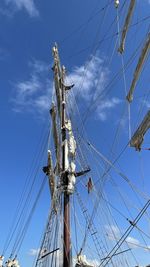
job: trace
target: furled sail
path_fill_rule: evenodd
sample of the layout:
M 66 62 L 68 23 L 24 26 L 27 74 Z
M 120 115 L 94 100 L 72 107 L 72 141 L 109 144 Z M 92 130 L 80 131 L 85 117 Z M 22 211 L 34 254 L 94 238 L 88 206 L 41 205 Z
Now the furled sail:
M 69 169 L 69 150 L 68 146 L 68 142 L 67 138 L 64 142 L 65 150 L 65 171 L 67 171 L 68 173 Z
M 130 144 L 131 147 L 135 147 L 136 150 L 140 151 L 141 149 L 141 145 L 144 139 L 144 136 L 147 131 L 150 127 L 150 111 L 148 111 L 148 112 L 144 118 L 142 122 L 136 131 L 131 139 Z
M 76 167 L 75 162 L 74 164 L 76 153 L 76 142 L 73 134 L 71 122 L 69 119 L 66 123 L 66 128 L 68 131 L 68 142 L 67 140 L 68 146 L 68 156 L 67 154 L 69 161 L 68 178 L 68 193 L 73 193 L 74 189 L 74 187 L 76 179 L 75 173 Z
M 76 142 L 73 134 L 71 122 L 69 119 L 66 124 L 66 128 L 68 129 L 69 141 L 68 139 L 69 151 L 70 157 L 73 159 L 75 159 L 76 151 Z
M 94 267 L 94 266 L 88 263 L 86 259 L 86 256 L 84 255 L 79 254 L 77 257 L 77 262 L 75 266 L 76 267 Z
M 133 99 L 133 93 L 138 79 L 142 69 L 144 63 L 148 55 L 150 48 L 150 34 L 149 32 L 145 43 L 143 48 L 135 70 L 131 86 L 128 94 L 126 98 L 130 103 Z
M 48 162 L 49 174 L 48 172 L 49 176 L 49 185 L 52 198 L 53 200 L 55 188 L 55 175 L 53 170 L 53 166 L 51 152 L 52 151 L 48 150 Z
M 20 267 L 18 260 L 16 258 L 14 259 L 8 259 L 6 262 L 6 267 Z
M 53 69 L 54 73 L 54 79 L 55 85 L 56 95 L 58 110 L 60 118 L 61 116 L 61 102 L 62 98 L 61 93 L 61 70 L 59 57 L 58 52 L 58 51 L 56 44 L 53 48 L 54 61 L 54 65 Z
M 60 164 L 61 166 L 60 161 L 60 149 L 59 138 L 57 130 L 56 115 L 56 106 L 55 108 L 54 104 L 52 104 L 52 109 L 51 107 L 50 113 L 52 117 L 52 120 L 53 134 L 55 146 L 56 157 L 57 161 L 56 166 L 56 172 L 59 172 L 60 168 L 61 170 Z
M 2 254 L 0 257 L 0 267 L 4 266 L 3 265 L 4 256 Z
M 95 267 L 92 265 L 81 263 L 76 263 L 75 267 Z
M 119 46 L 118 51 L 122 54 L 124 52 L 125 42 L 126 37 L 129 26 L 132 16 L 135 5 L 136 0 L 131 0 L 130 3 L 128 10 L 128 11 L 125 21 L 123 28 L 121 39 L 120 48 Z

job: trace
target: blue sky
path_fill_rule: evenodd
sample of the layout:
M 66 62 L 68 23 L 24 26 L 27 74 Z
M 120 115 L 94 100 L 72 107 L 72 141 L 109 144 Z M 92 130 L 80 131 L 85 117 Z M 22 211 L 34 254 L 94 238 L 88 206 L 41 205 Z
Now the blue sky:
M 118 43 L 117 30 L 117 25 L 115 21 L 116 11 L 112 1 L 82 0 L 71 1 L 47 0 L 1 0 L 0 7 L 0 114 L 1 127 L 0 152 L 1 193 L 0 198 L 0 207 L 2 219 L 0 226 L 0 251 L 2 250 L 10 226 L 27 176 L 34 158 L 38 155 L 41 139 L 45 137 L 49 123 L 49 109 L 52 93 L 53 84 L 52 80 L 53 76 L 51 69 L 53 62 L 51 49 L 56 41 L 59 47 L 61 60 L 68 70 L 67 82 L 74 82 L 76 86 L 73 90 L 79 104 L 81 117 L 86 119 L 85 127 L 89 138 L 102 153 L 111 159 L 110 148 L 113 142 L 118 123 L 121 122 L 121 130 L 115 145 L 114 159 L 128 142 L 128 115 L 122 74 L 111 86 L 107 94 L 102 93 L 107 87 L 121 67 L 121 58 L 117 52 Z M 33 259 L 29 253 L 30 249 L 37 249 L 39 240 L 47 215 L 49 204 L 49 193 L 46 186 L 41 197 L 28 233 L 20 253 L 22 267 L 26 267 L 26 261 L 30 267 Z M 149 20 L 140 21 L 150 15 L 150 2 L 146 0 L 136 2 L 135 12 L 131 24 L 133 24 L 129 31 L 125 48 L 124 61 L 126 63 L 145 36 L 148 30 Z M 149 152 L 142 151 L 140 155 L 129 147 L 118 163 L 121 170 L 131 177 L 133 182 L 142 188 L 143 184 L 139 173 L 144 172 L 144 183 L 149 195 Z M 135 102 L 131 106 L 131 127 L 133 132 L 136 124 L 150 107 L 149 90 L 149 73 L 150 63 L 148 59 L 135 92 Z M 126 75 L 127 91 L 130 85 L 138 57 L 141 50 L 141 46 L 134 60 L 127 70 Z M 107 186 L 106 192 L 111 194 L 113 201 L 117 203 L 117 197 L 111 185 Z M 122 27 L 129 1 L 128 0 L 119 18 Z M 39 175 L 36 181 L 34 196 L 38 189 L 38 185 L 41 181 L 42 174 L 39 170 Z M 123 187 L 126 195 L 128 191 L 121 180 L 117 179 L 118 186 Z M 141 253 L 141 264 L 146 264 L 149 259 Z M 45 164 L 46 148 L 40 164 L 39 169 Z M 134 238 L 138 240 L 139 244 L 143 241 L 135 234 Z M 80 120 L 75 116 L 75 120 L 80 127 Z M 145 146 L 150 144 L 148 134 Z M 11 249 L 5 254 L 9 256 Z M 136 201 L 132 195 L 131 200 Z M 125 108 L 124 116 L 121 115 Z M 132 162 L 136 163 L 134 168 Z M 109 3 L 108 8 L 104 7 Z M 138 115 L 141 109 L 140 117 Z

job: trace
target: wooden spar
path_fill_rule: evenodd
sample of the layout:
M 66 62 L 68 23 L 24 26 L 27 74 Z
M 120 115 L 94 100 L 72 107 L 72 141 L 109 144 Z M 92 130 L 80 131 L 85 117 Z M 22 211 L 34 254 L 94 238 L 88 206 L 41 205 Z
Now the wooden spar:
M 61 126 L 61 138 L 62 148 L 61 159 L 62 163 L 61 176 L 61 183 L 62 183 L 64 187 L 63 206 L 64 211 L 63 218 L 63 267 L 71 267 L 71 259 L 70 228 L 70 196 L 67 191 L 68 181 L 67 161 L 67 142 L 66 121 L 66 98 L 65 96 L 66 92 L 64 82 L 65 73 L 65 69 L 63 66 L 61 69 L 59 58 L 57 46 L 55 45 L 53 48 L 54 64 L 53 71 L 54 69 L 55 86 L 57 101 L 58 108 Z
M 57 104 L 58 112 L 61 120 L 61 100 L 62 102 L 61 95 L 61 83 L 60 85 L 61 81 L 60 79 L 62 72 L 61 74 L 61 69 L 59 57 L 58 52 L 56 44 L 55 47 L 53 47 L 54 64 L 54 67 L 52 68 L 54 72 L 54 78 L 55 88 L 56 94 Z
M 52 109 L 51 107 L 50 112 L 52 119 L 52 123 L 53 135 L 55 146 L 56 157 L 57 161 L 56 168 L 56 173 L 59 173 L 60 169 L 61 169 L 60 164 L 61 166 L 60 161 L 60 150 L 59 137 L 57 129 L 56 116 L 56 106 L 55 108 L 54 104 L 52 104 Z
M 131 147 L 135 147 L 136 149 L 136 150 L 140 151 L 141 149 L 141 145 L 144 139 L 144 136 L 146 132 L 150 127 L 150 111 L 148 111 L 148 112 L 144 118 L 142 122 L 134 134 L 130 141 L 130 145 Z
M 116 256 L 123 253 L 130 251 L 131 251 L 131 248 L 127 249 L 123 251 L 119 252 L 113 255 Z M 101 260 L 105 260 L 111 257 L 104 257 L 106 258 L 102 258 Z
M 127 15 L 125 21 L 123 28 L 121 39 L 120 47 L 118 48 L 118 52 L 120 52 L 122 54 L 124 51 L 125 41 L 128 29 L 130 22 L 133 12 L 135 5 L 136 0 L 130 0 L 130 4 L 129 6 Z
M 52 159 L 51 152 L 52 151 L 48 150 L 48 168 L 49 184 L 50 192 L 51 196 L 52 206 L 55 212 L 57 212 L 56 203 L 56 188 L 55 179 L 55 175 L 53 169 L 53 164 Z
M 56 190 L 55 175 L 53 167 L 52 156 L 51 157 L 51 152 L 52 151 L 48 150 L 48 155 L 47 166 L 45 166 L 43 167 L 43 171 L 48 177 L 49 186 L 51 198 L 52 207 L 55 212 L 57 213 L 56 202 Z
M 148 33 L 148 35 L 146 39 L 146 41 L 144 45 L 140 56 L 135 70 L 131 86 L 130 87 L 129 93 L 128 94 L 126 98 L 130 103 L 133 99 L 133 93 L 138 79 L 142 69 L 144 63 L 148 55 L 150 48 L 150 33 Z
M 46 257 L 51 254 L 52 254 L 60 249 L 58 248 L 56 249 L 55 249 L 52 251 L 48 252 L 45 254 L 41 256 L 42 257 L 38 259 L 38 261 Z
M 51 152 L 52 151 L 48 150 L 48 160 L 49 174 L 48 172 L 49 176 L 49 185 L 51 193 L 52 198 L 53 197 L 55 185 L 55 179 L 53 170 L 53 166 Z

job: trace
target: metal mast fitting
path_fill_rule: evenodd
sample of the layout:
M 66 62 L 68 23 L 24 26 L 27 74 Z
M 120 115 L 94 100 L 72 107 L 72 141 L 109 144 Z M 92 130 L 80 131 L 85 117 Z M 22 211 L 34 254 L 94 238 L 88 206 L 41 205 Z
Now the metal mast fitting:
M 119 0 L 115 0 L 115 2 L 114 0 L 115 8 L 118 8 L 119 7 L 120 1 Z
M 129 102 L 132 102 L 133 98 L 133 93 L 135 89 L 136 84 L 139 77 L 144 63 L 148 55 L 150 48 L 150 33 L 148 33 L 148 37 L 147 35 L 146 41 L 144 45 L 140 56 L 135 70 L 131 86 L 130 87 L 129 93 L 128 93 L 127 97 L 126 97 Z
M 144 118 L 142 122 L 134 134 L 130 141 L 130 145 L 131 147 L 135 147 L 136 150 L 139 151 L 141 150 L 141 145 L 144 139 L 144 136 L 147 131 L 150 127 L 150 111 L 148 111 L 148 112 Z
M 118 48 L 118 52 L 120 52 L 122 54 L 124 52 L 125 42 L 126 37 L 129 26 L 131 20 L 135 5 L 136 0 L 131 0 L 130 3 L 128 10 L 128 11 L 125 21 L 123 28 L 121 39 L 120 47 Z

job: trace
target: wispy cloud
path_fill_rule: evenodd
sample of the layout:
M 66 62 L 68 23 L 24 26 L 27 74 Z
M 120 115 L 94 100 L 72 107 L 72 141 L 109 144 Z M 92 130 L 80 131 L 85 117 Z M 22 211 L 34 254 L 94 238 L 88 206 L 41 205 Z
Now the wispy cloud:
M 29 65 L 31 72 L 31 73 L 28 80 L 17 82 L 18 83 L 14 84 L 15 90 L 15 95 L 13 98 L 13 110 L 17 112 L 25 111 L 34 112 L 34 111 L 39 113 L 37 114 L 41 114 L 45 111 L 47 111 L 50 106 L 50 98 L 52 91 L 52 84 L 50 80 L 48 75 L 49 73 L 49 69 L 48 65 L 40 61 L 35 61 L 35 59 L 32 63 L 31 61 Z
M 0 47 L 0 61 L 3 60 L 5 60 L 9 55 L 8 51 L 5 49 Z
M 144 100 L 146 99 L 142 100 L 142 102 L 143 106 L 144 106 L 149 109 L 150 107 L 150 101 L 148 100 Z
M 121 235 L 120 231 L 118 227 L 114 225 L 106 225 L 105 227 L 107 235 L 109 239 L 110 240 L 115 241 L 113 240 L 118 240 L 119 239 Z
M 105 227 L 107 235 L 109 239 L 109 240 L 114 241 L 118 242 L 117 241 L 121 238 L 121 233 L 118 227 L 114 225 L 108 226 L 106 225 Z M 126 245 L 127 243 L 129 247 L 132 248 L 138 248 L 140 245 L 140 241 L 137 239 L 131 236 L 128 236 L 126 239 Z
M 126 241 L 128 244 L 130 248 L 137 248 L 138 246 L 139 244 L 140 246 L 140 241 L 137 239 L 130 236 L 128 236 L 126 240 Z
M 39 16 L 39 12 L 36 6 L 35 7 L 35 3 L 34 0 L 3 0 L 3 3 L 5 3 L 5 7 L 4 5 L 3 10 L 1 7 L 1 14 L 8 15 L 10 15 L 10 13 L 14 13 L 15 11 L 19 11 L 25 9 L 27 13 L 28 13 L 30 17 L 35 17 Z
M 16 94 L 13 101 L 15 105 L 14 110 L 18 112 L 24 110 L 26 107 L 26 110 L 31 111 L 35 110 L 41 113 L 47 110 L 50 105 L 50 97 L 52 90 L 52 81 L 49 80 L 49 70 L 47 65 L 43 62 L 36 61 L 34 60 L 30 65 L 31 72 L 30 76 L 27 80 L 19 82 L 15 84 Z M 72 89 L 74 93 L 78 96 L 79 100 L 79 105 L 83 102 L 88 105 L 93 102 L 104 89 L 109 79 L 109 70 L 105 67 L 103 67 L 103 61 L 100 57 L 96 56 L 90 60 L 83 65 L 74 68 L 71 73 L 67 76 L 66 83 L 67 84 L 75 83 L 75 88 Z M 103 121 L 106 120 L 112 110 L 121 102 L 118 98 L 114 97 L 109 99 L 104 96 L 100 98 L 98 104 L 95 109 L 95 114 L 96 112 L 98 118 Z
M 28 253 L 28 255 L 33 256 L 34 256 L 38 255 L 39 251 L 39 249 L 37 249 L 31 248 Z
M 97 109 L 97 111 L 99 118 L 103 121 L 105 121 L 107 117 L 109 112 L 119 104 L 121 103 L 121 100 L 117 99 L 119 98 L 113 97 L 110 99 L 105 99 L 102 101 L 101 102 Z
M 85 62 L 85 64 L 78 67 L 75 67 L 72 72 L 68 75 L 68 80 L 72 81 L 75 84 L 76 88 L 76 93 L 80 94 L 80 96 L 88 101 L 90 101 L 92 97 L 94 100 L 97 96 L 104 88 L 108 79 L 109 72 L 108 68 L 104 67 L 103 66 L 103 60 L 98 56 L 93 56 L 89 61 Z
M 109 114 L 109 111 L 113 109 L 121 102 L 118 98 L 114 97 L 108 99 L 104 94 L 104 90 L 109 79 L 109 69 L 106 67 L 104 67 L 103 60 L 98 56 L 93 56 L 92 58 L 83 65 L 78 67 L 75 67 L 68 77 L 68 79 L 70 83 L 74 83 L 76 87 L 74 91 L 76 95 L 77 95 L 82 99 L 83 99 L 89 104 L 96 100 L 97 104 L 95 108 L 95 110 L 100 120 L 104 121 L 105 120 L 106 120 Z M 97 97 L 100 100 L 98 101 L 97 101 Z

